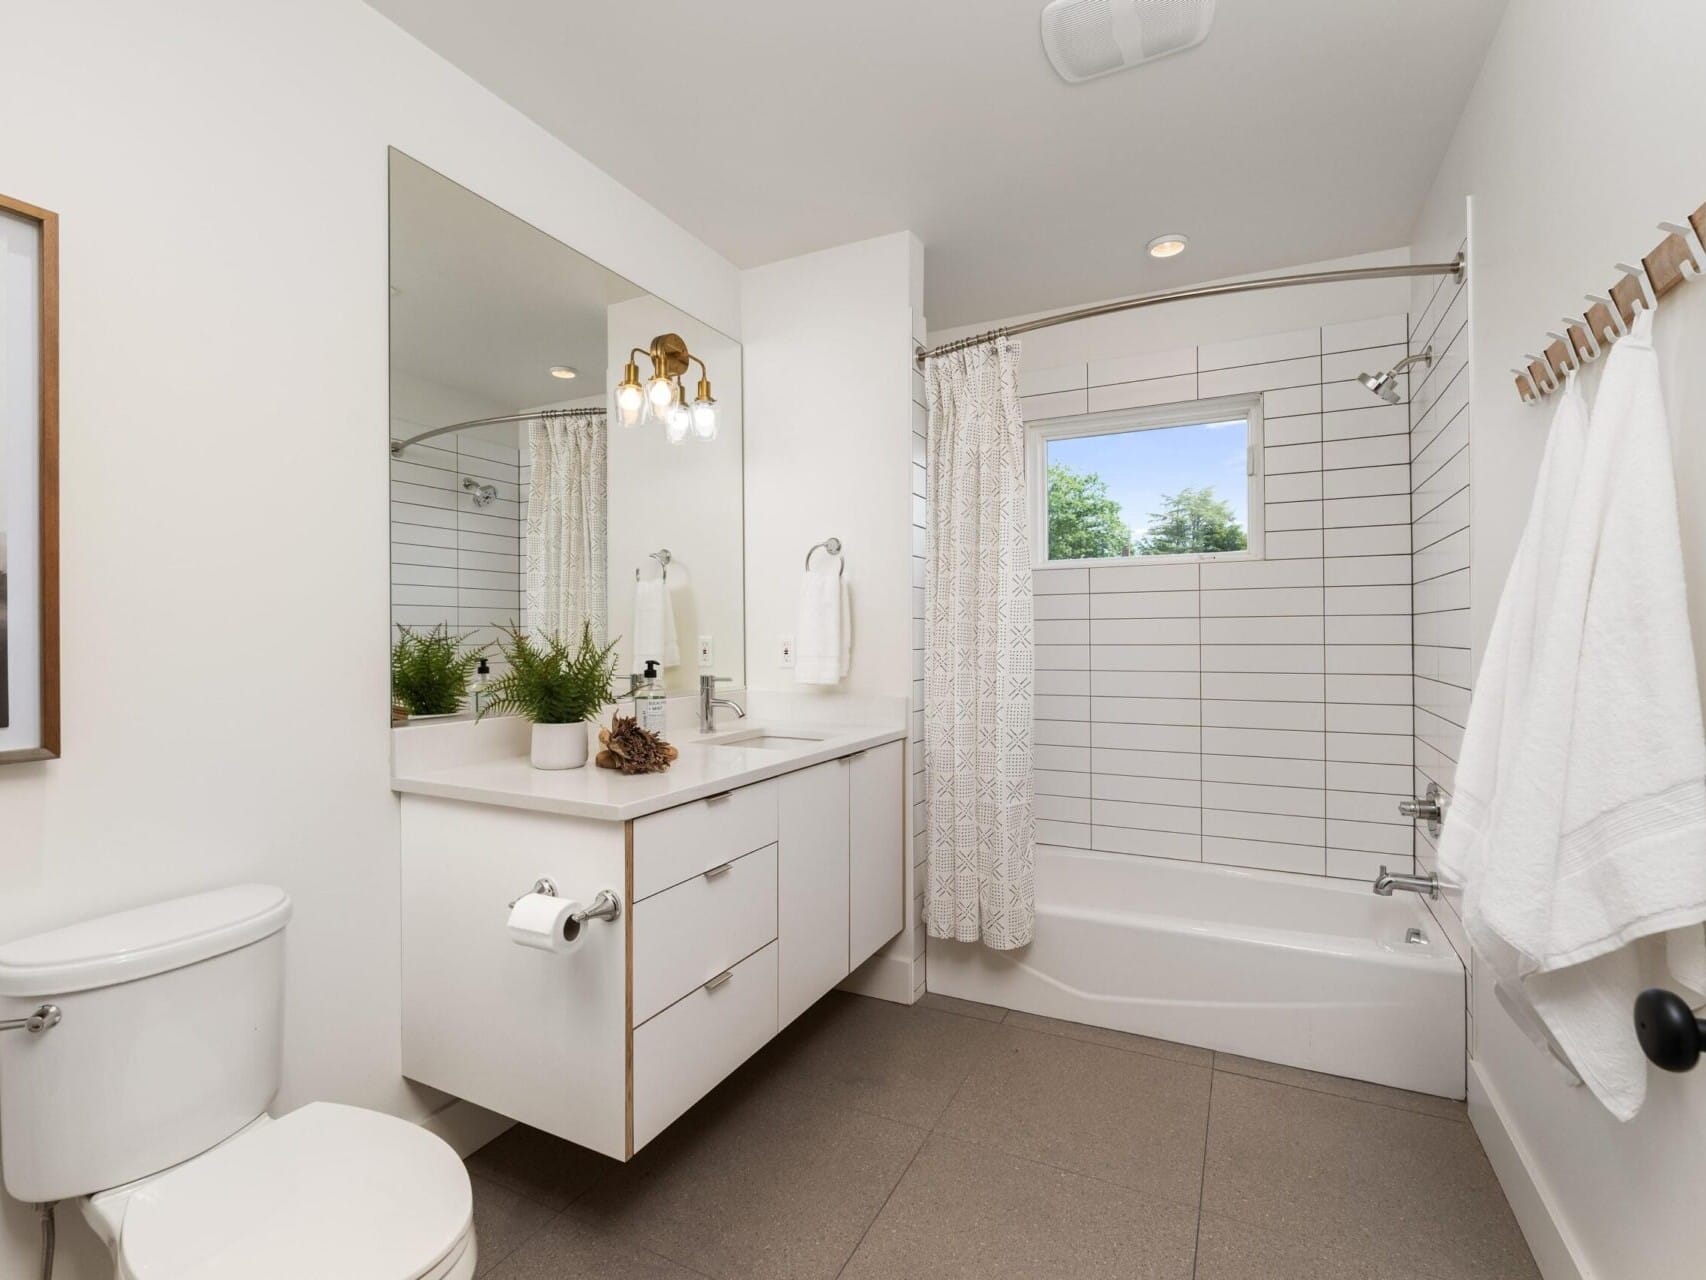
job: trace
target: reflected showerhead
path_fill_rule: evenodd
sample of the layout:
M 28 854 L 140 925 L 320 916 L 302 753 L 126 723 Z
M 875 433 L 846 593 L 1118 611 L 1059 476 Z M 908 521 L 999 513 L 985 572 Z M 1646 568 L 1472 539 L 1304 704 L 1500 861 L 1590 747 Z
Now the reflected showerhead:
M 1378 374 L 1362 373 L 1357 376 L 1357 381 L 1387 404 L 1396 405 L 1403 398 L 1397 376 L 1415 364 L 1431 366 L 1432 358 L 1431 344 L 1422 354 L 1405 357 L 1389 370 Z

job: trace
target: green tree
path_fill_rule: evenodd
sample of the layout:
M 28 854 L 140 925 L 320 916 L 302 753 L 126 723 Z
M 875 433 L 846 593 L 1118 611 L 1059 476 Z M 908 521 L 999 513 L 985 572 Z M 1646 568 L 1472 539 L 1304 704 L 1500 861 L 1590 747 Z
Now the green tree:
M 1080 472 L 1055 462 L 1048 467 L 1049 556 L 1050 560 L 1119 557 L 1132 555 L 1132 533 L 1123 519 L 1120 504 L 1108 495 L 1106 482 L 1097 474 Z
M 1137 553 L 1144 555 L 1163 555 L 1241 550 L 1248 546 L 1246 535 L 1230 505 L 1215 497 L 1213 486 L 1185 488 L 1173 495 L 1163 495 L 1163 510 L 1152 514 L 1149 530 L 1137 544 Z

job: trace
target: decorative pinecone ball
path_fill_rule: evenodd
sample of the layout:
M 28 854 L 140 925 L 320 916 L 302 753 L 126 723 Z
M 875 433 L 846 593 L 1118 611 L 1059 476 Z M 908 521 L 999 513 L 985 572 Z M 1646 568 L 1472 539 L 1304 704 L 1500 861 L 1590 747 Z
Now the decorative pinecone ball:
M 656 734 L 639 726 L 636 718 L 617 715 L 613 719 L 611 726 L 600 730 L 599 739 L 602 748 L 595 757 L 597 767 L 615 770 L 623 774 L 633 775 L 666 771 L 679 754 L 676 747 L 666 742 Z

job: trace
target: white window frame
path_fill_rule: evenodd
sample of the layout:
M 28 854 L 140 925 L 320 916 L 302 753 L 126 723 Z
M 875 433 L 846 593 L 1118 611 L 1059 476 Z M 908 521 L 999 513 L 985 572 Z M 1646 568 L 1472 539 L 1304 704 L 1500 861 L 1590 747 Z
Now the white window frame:
M 1264 559 L 1265 479 L 1263 440 L 1262 397 L 1258 394 L 1224 397 L 1045 419 L 1027 424 L 1028 486 L 1034 568 L 1094 567 Z M 1050 441 L 1228 421 L 1239 419 L 1247 421 L 1247 549 L 1236 551 L 1054 560 L 1048 559 L 1047 448 Z

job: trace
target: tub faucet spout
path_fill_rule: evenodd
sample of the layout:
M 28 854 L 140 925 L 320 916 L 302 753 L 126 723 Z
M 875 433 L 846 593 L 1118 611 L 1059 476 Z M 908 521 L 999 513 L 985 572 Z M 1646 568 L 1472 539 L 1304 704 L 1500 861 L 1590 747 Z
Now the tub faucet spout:
M 1437 874 L 1415 875 L 1391 872 L 1382 864 L 1372 886 L 1375 895 L 1390 897 L 1395 890 L 1414 892 L 1435 900 L 1440 897 L 1440 883 Z

